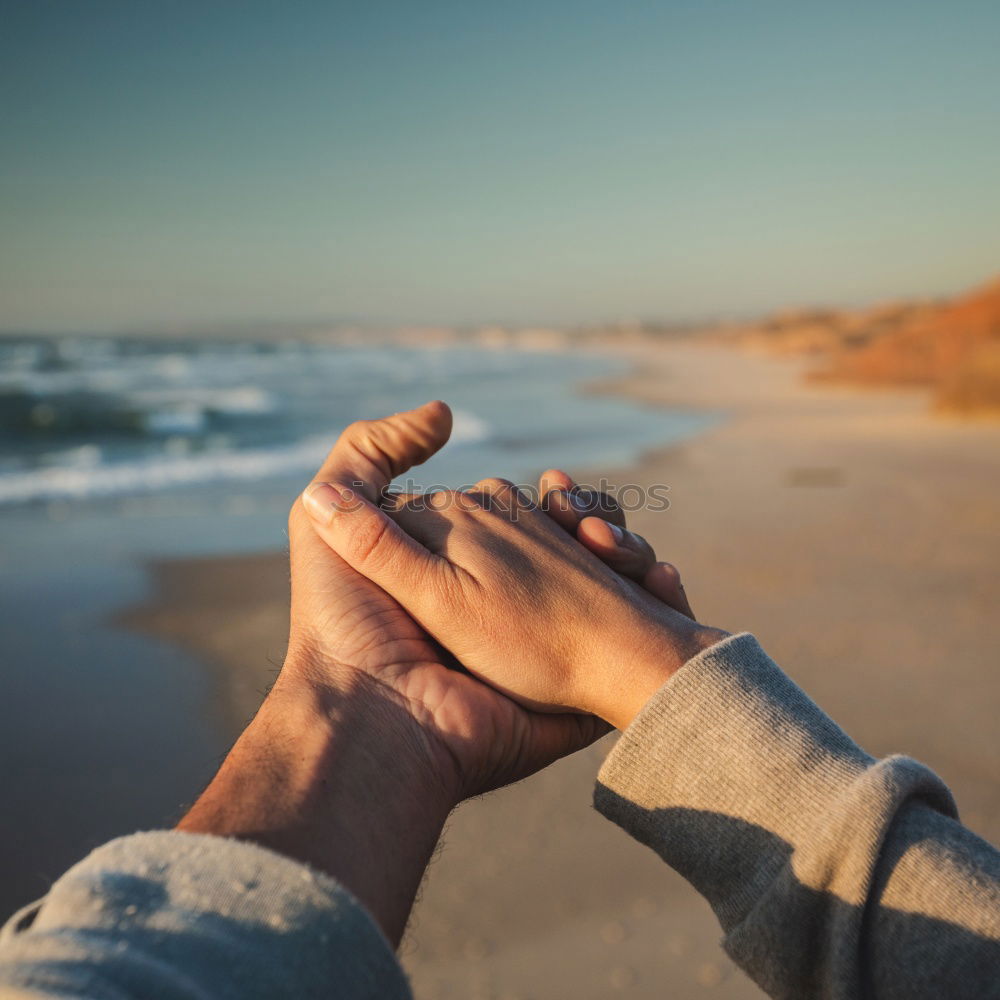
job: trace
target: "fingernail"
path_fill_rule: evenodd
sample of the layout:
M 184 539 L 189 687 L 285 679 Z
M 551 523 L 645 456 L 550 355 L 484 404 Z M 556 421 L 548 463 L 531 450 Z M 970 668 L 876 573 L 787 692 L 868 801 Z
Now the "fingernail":
M 344 509 L 349 490 L 341 491 L 328 483 L 313 483 L 305 491 L 302 497 L 304 506 L 312 518 L 321 524 L 328 525 L 332 520 L 334 513 Z
M 619 526 L 611 522 L 607 522 L 616 543 L 621 544 L 624 539 L 624 532 Z
M 569 493 L 570 501 L 577 512 L 586 513 L 592 510 L 595 506 L 594 495 L 587 491 L 578 490 Z

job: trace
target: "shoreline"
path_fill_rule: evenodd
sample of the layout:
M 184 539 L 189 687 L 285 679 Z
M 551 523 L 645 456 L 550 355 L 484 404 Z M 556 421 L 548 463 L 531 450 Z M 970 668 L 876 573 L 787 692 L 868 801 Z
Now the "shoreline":
M 699 619 L 734 631 L 753 630 L 784 669 L 865 748 L 874 753 L 907 752 L 935 768 L 954 791 L 966 823 L 988 839 L 1000 840 L 1000 750 L 993 735 L 1000 699 L 994 662 L 1000 636 L 993 609 L 1000 584 L 1000 532 L 994 508 L 1000 479 L 1000 426 L 939 419 L 927 412 L 927 394 L 804 384 L 801 360 L 751 356 L 721 345 L 676 343 L 595 349 L 632 363 L 632 371 L 587 384 L 581 391 L 624 394 L 644 404 L 717 411 L 727 417 L 687 439 L 647 451 L 634 463 L 596 473 L 621 482 L 670 485 L 671 507 L 665 514 L 636 511 L 629 523 L 680 568 Z M 524 996 L 563 993 L 595 999 L 623 987 L 632 997 L 659 997 L 667 980 L 677 996 L 761 997 L 719 951 L 715 919 L 698 896 L 648 851 L 631 842 L 589 808 L 593 776 L 610 743 L 606 740 L 529 781 L 462 806 L 451 819 L 445 846 L 429 875 L 402 954 L 417 995 L 426 999 L 504 990 Z M 220 722 L 234 734 L 252 713 L 279 666 L 287 632 L 287 566 L 284 552 L 252 556 L 175 560 L 151 564 L 155 598 L 119 617 L 124 626 L 179 644 L 205 663 L 222 698 Z M 585 482 L 596 470 L 570 469 Z

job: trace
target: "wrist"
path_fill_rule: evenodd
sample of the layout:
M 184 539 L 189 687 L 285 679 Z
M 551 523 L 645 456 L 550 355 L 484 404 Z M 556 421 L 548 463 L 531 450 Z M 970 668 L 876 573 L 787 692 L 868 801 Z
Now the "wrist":
M 411 808 L 414 802 L 429 812 L 446 816 L 462 799 L 459 776 L 453 761 L 441 752 L 441 746 L 414 715 L 408 702 L 396 690 L 359 668 L 328 661 L 318 662 L 314 655 L 289 655 L 266 705 L 276 714 L 300 714 L 325 733 L 325 781 L 335 772 L 338 785 L 353 777 L 357 784 L 391 793 L 392 801 Z
M 210 785 L 178 828 L 250 840 L 306 863 L 337 879 L 365 905 L 394 945 L 400 939 L 421 878 L 455 800 L 447 775 L 440 774 L 426 753 L 419 727 L 376 681 L 335 665 L 315 671 L 310 663 L 290 658 L 272 691 Z
M 620 666 L 597 714 L 623 732 L 644 706 L 669 679 L 689 661 L 729 635 L 723 630 L 702 625 L 664 605 L 658 605 L 653 615 L 647 609 L 629 631 L 630 638 L 625 647 L 630 652 L 624 664 L 619 650 L 618 662 Z

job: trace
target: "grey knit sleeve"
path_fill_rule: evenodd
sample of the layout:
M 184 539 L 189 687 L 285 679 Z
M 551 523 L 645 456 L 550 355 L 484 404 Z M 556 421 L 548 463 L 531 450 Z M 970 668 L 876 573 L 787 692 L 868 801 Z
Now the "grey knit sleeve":
M 1000 853 L 958 823 L 952 795 L 934 773 L 908 757 L 872 758 L 859 748 L 767 656 L 752 635 L 742 633 L 709 648 L 678 671 L 648 703 L 610 753 L 598 777 L 594 803 L 601 812 L 655 851 L 709 900 L 723 928 L 725 951 L 770 995 L 781 998 L 1000 998 Z
M 249 1000 L 278 997 L 401 1000 L 411 997 L 408 984 L 386 939 L 360 904 L 337 882 L 297 862 L 256 845 L 228 839 L 177 832 L 151 832 L 124 837 L 100 847 L 58 879 L 44 899 L 14 916 L 0 932 L 0 995 L 4 998 L 86 998 L 92 1000 Z

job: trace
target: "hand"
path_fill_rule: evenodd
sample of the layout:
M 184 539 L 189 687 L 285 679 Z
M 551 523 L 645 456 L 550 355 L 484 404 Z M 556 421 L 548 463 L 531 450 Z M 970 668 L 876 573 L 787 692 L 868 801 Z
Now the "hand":
M 582 747 L 608 730 L 598 719 L 578 714 L 544 715 L 530 712 L 458 668 L 459 664 L 441 649 L 384 590 L 353 570 L 321 541 L 300 503 L 292 508 L 289 524 L 292 570 L 292 627 L 285 675 L 304 678 L 311 685 L 359 683 L 403 710 L 413 723 L 412 744 L 424 758 L 420 765 L 440 783 L 445 798 L 453 804 L 525 776 Z M 451 426 L 450 410 L 443 404 L 432 404 L 384 420 L 359 422 L 345 430 L 318 474 L 323 479 L 364 484 L 354 488 L 370 502 L 377 500 L 392 479 L 427 459 L 447 441 Z
M 371 475 L 333 475 L 309 488 L 303 498 L 323 538 L 343 559 L 390 594 L 473 673 L 527 708 L 548 712 L 587 711 L 623 728 L 661 684 L 692 656 L 726 635 L 718 630 L 704 628 L 614 572 L 570 538 L 554 519 L 527 504 L 513 485 L 501 480 L 485 480 L 469 493 L 445 492 L 401 503 L 391 514 L 372 503 Z

